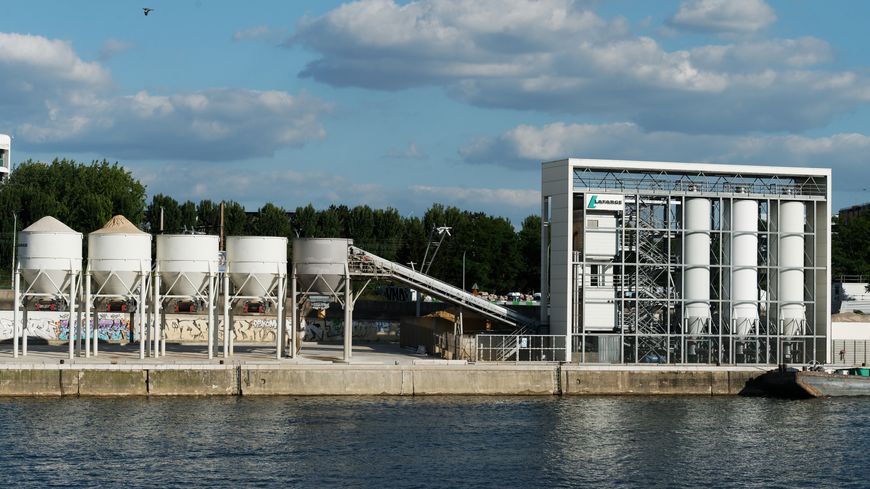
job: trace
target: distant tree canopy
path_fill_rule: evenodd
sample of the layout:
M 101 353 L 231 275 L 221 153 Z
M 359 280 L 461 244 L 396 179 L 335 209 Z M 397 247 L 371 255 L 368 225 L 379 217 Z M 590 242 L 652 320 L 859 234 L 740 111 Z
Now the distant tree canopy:
M 832 237 L 832 274 L 836 277 L 842 275 L 859 275 L 870 276 L 870 212 L 864 212 L 851 217 L 843 222 L 835 222 Z
M 438 226 L 451 226 L 451 235 L 445 239 L 429 272 L 434 277 L 461 286 L 463 254 L 465 257 L 465 278 L 468 289 L 475 283 L 485 290 L 502 293 L 514 290 L 528 292 L 538 290 L 540 271 L 540 217 L 530 216 L 523 221 L 519 233 L 507 219 L 435 204 L 421 217 L 404 217 L 395 208 L 373 209 L 365 205 L 350 208 L 344 205 L 334 205 L 320 211 L 309 205 L 290 211 L 270 202 L 250 213 L 238 202 L 224 201 L 224 236 L 243 235 L 286 236 L 291 242 L 294 237 L 335 237 L 352 238 L 357 246 L 391 260 L 420 267 L 432 228 Z M 220 202 L 209 200 L 180 202 L 168 195 L 156 194 L 146 203 L 146 188 L 120 165 L 101 161 L 84 164 L 64 159 L 47 164 L 28 160 L 18 165 L 8 181 L 0 186 L 0 237 L 0 274 L 8 276 L 11 265 L 11 242 L 14 212 L 18 215 L 18 231 L 47 215 L 51 215 L 85 235 L 99 228 L 114 215 L 121 214 L 146 231 L 154 234 L 192 231 L 216 234 L 220 232 Z

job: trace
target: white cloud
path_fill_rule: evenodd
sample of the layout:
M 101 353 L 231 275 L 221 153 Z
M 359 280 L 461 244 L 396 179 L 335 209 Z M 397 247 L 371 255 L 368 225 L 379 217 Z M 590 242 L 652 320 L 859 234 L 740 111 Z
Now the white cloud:
M 466 208 L 470 206 L 491 205 L 495 204 L 504 207 L 509 207 L 528 210 L 533 209 L 540 203 L 540 191 L 530 189 L 475 188 L 448 186 L 433 186 L 415 185 L 409 188 L 412 192 L 421 194 L 430 197 L 433 202 L 442 202 L 446 201 L 461 208 Z
M 128 95 L 116 95 L 109 71 L 100 64 L 82 60 L 67 42 L 29 35 L 0 33 L 0 110 L 8 127 L 30 150 L 98 152 L 108 158 L 157 158 L 225 161 L 272 155 L 279 148 L 298 146 L 310 140 L 323 138 L 326 133 L 319 119 L 332 108 L 329 104 L 303 92 L 295 95 L 282 91 L 263 91 L 243 89 L 208 89 L 183 93 L 151 93 L 144 91 Z M 115 43 L 113 49 L 118 50 L 122 45 Z
M 538 169 L 539 162 L 569 157 L 658 161 L 671 161 L 826 167 L 834 168 L 834 185 L 846 185 L 855 181 L 866 181 L 866 155 L 870 150 L 870 136 L 856 133 L 843 133 L 820 137 L 812 137 L 792 135 L 763 136 L 697 135 L 663 131 L 647 132 L 634 123 L 586 124 L 554 123 L 542 126 L 519 125 L 494 138 L 484 138 L 472 142 L 460 151 L 461 156 L 468 162 L 493 164 L 520 169 Z
M 772 8 L 762 0 L 687 0 L 682 3 L 678 11 L 670 20 L 671 25 L 684 29 L 704 32 L 725 33 L 742 33 L 759 31 L 776 21 L 776 15 Z
M 300 21 L 289 42 L 315 52 L 317 56 L 299 75 L 335 86 L 352 86 L 383 90 L 394 90 L 425 86 L 442 86 L 451 96 L 475 106 L 581 114 L 635 122 L 648 130 L 671 130 L 704 133 L 747 133 L 755 131 L 798 131 L 825 125 L 834 117 L 870 100 L 870 84 L 866 75 L 848 71 L 834 72 L 823 67 L 834 56 L 827 42 L 813 38 L 755 40 L 668 50 L 651 37 L 632 35 L 625 19 L 603 19 L 584 3 L 568 0 L 486 0 L 415 0 L 400 4 L 393 0 L 360 0 Z M 684 3 L 679 16 L 683 21 L 719 18 L 720 29 L 768 25 L 775 17 L 764 2 Z
M 476 188 L 445 186 L 386 186 L 381 183 L 349 178 L 324 171 L 297 171 L 286 169 L 260 169 L 254 172 L 223 165 L 211 167 L 206 178 L 200 168 L 189 165 L 150 165 L 127 165 L 138 179 L 148 187 L 149 194 L 164 193 L 180 201 L 208 199 L 215 200 L 235 200 L 249 209 L 256 209 L 268 202 L 290 209 L 311 203 L 320 210 L 333 204 L 350 206 L 367 205 L 376 208 L 394 207 L 404 215 L 412 214 L 420 217 L 434 203 L 456 206 L 463 209 L 508 217 L 515 225 L 528 215 L 538 213 L 540 206 L 540 192 L 536 189 Z
M 110 38 L 103 43 L 101 48 L 99 57 L 101 61 L 106 61 L 118 54 L 131 48 L 132 44 L 118 39 Z

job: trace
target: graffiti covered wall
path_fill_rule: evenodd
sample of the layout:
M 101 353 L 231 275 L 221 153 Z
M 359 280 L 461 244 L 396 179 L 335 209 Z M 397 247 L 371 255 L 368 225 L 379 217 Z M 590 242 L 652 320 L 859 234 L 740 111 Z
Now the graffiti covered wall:
M 169 342 L 207 342 L 208 322 L 204 316 L 178 315 L 166 315 L 163 325 L 165 338 Z M 28 336 L 53 341 L 66 341 L 69 337 L 69 312 L 34 312 L 28 313 Z M 234 318 L 234 341 L 242 343 L 275 343 L 276 319 L 244 316 Z M 138 340 L 137 321 L 132 328 L 130 314 L 114 313 L 100 313 L 97 333 L 101 340 L 116 342 Z M 381 341 L 385 342 L 398 341 L 399 335 L 399 322 L 387 320 L 353 320 L 353 339 L 364 341 Z M 305 324 L 304 341 L 314 341 L 339 342 L 343 340 L 344 328 L 344 320 L 328 319 L 308 319 Z M 12 311 L 0 311 L 0 340 L 13 338 L 12 319 Z M 222 318 L 217 321 L 219 341 L 222 341 Z
M 66 341 L 69 337 L 69 312 L 29 312 L 27 334 L 31 337 L 39 338 L 50 341 Z M 130 315 L 118 313 L 100 313 L 97 332 L 101 340 L 110 341 L 116 341 L 129 340 L 130 330 Z M 12 338 L 15 334 L 12 328 L 13 316 L 12 311 L 0 311 L 0 340 Z

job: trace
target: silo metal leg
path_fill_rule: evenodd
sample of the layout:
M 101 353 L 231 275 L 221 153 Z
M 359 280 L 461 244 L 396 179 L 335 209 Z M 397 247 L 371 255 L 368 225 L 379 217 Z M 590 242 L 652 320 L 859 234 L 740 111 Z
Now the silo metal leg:
M 230 353 L 230 280 L 225 273 L 223 278 L 224 284 L 224 358 L 228 357 Z
M 293 273 L 291 276 L 291 300 L 290 305 L 291 309 L 290 324 L 290 349 L 289 354 L 290 358 L 296 358 L 298 335 L 297 292 L 297 284 L 295 270 L 294 266 Z
M 208 358 L 212 359 L 214 355 L 214 291 L 215 286 L 214 281 L 214 276 L 210 276 L 208 283 L 208 312 L 207 310 L 208 318 Z
M 90 273 L 86 273 L 84 279 L 84 303 L 83 305 L 84 313 L 85 345 L 85 357 L 89 358 L 91 353 L 90 340 L 93 329 L 94 333 L 97 325 L 95 321 L 92 328 L 91 315 L 91 278 Z
M 14 272 L 14 286 L 13 284 L 14 292 L 13 317 L 13 357 L 18 359 L 19 353 L 19 316 L 21 304 L 20 303 L 20 275 L 17 269 Z
M 284 276 L 280 276 L 277 285 L 277 292 L 278 292 L 276 312 L 277 316 L 276 323 L 276 358 L 281 359 L 282 355 L 284 332 L 284 304 L 286 295 L 284 282 L 287 278 Z
M 353 315 L 352 288 L 349 275 L 347 275 L 345 285 L 345 321 L 344 330 L 344 361 L 349 362 L 352 356 L 352 321 Z
M 27 357 L 28 351 L 28 345 L 27 336 L 29 332 L 29 312 L 25 306 L 25 308 L 22 313 L 22 355 Z
M 69 303 L 68 337 L 69 341 L 69 359 L 73 359 L 75 355 L 75 342 L 76 340 L 75 335 L 77 327 L 76 320 L 75 294 L 76 282 L 75 274 L 71 273 L 70 276 Z

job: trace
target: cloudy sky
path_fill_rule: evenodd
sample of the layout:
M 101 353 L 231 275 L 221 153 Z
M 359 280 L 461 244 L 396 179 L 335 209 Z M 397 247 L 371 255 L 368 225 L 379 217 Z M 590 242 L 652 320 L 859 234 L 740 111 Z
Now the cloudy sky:
M 0 132 L 13 134 L 13 160 L 64 158 L 120 160 L 155 193 L 167 193 L 179 199 L 232 199 L 254 209 L 269 201 L 290 208 L 311 203 L 320 208 L 336 203 L 397 207 L 405 215 L 419 215 L 435 201 L 505 216 L 516 222 L 539 210 L 540 162 L 565 157 L 611 158 L 833 167 L 836 208 L 870 200 L 870 57 L 865 37 L 870 1 L 665 0 L 653 2 L 634 0 L 435 0 L 287 1 L 149 0 L 150 16 L 142 15 L 143 1 L 114 0 L 81 2 L 34 0 L 4 3 L 0 42 Z

